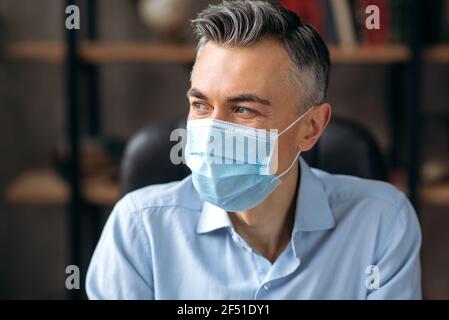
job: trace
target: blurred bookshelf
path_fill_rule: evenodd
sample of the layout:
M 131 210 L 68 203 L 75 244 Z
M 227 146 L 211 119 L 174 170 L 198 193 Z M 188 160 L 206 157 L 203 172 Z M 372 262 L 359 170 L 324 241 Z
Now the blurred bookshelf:
M 80 44 L 78 56 L 85 63 L 93 64 L 130 63 L 169 63 L 192 64 L 195 58 L 195 45 L 189 45 L 131 42 L 122 43 L 112 42 L 84 42 Z M 47 169 L 35 169 L 24 173 L 9 185 L 6 191 L 6 197 L 11 203 L 33 205 L 51 204 L 50 205 L 67 203 L 70 196 L 70 186 L 55 170 Z M 394 45 L 390 46 L 365 46 L 345 48 L 334 46 L 329 46 L 332 62 L 345 64 L 405 63 L 410 59 L 410 53 L 408 47 L 404 45 Z M 63 63 L 66 57 L 66 48 L 64 43 L 54 42 L 22 42 L 7 46 L 5 56 L 9 61 L 24 62 Z M 119 188 L 118 183 L 92 180 L 82 184 L 83 199 L 94 205 L 113 205 L 119 196 Z
M 66 179 L 51 168 L 36 168 L 23 173 L 8 186 L 5 191 L 5 196 L 8 202 L 12 204 L 29 205 L 68 205 L 71 195 L 70 186 Z M 85 181 L 82 187 L 82 193 L 84 198 L 91 204 L 101 206 L 111 206 L 119 199 L 119 187 L 117 183 L 108 180 L 100 179 L 91 179 Z
M 53 169 L 49 168 L 37 168 L 25 172 L 13 181 L 5 190 L 5 197 L 9 203 L 23 205 L 65 205 L 69 203 L 70 195 L 70 186 L 66 179 Z M 118 182 L 107 179 L 95 178 L 85 179 L 81 189 L 84 200 L 93 205 L 111 207 L 119 200 L 120 195 L 120 187 Z M 444 184 L 423 185 L 419 187 L 419 195 L 422 201 L 428 205 L 445 206 L 449 205 L 449 183 L 442 183 Z M 405 175 L 400 175 L 400 177 L 391 182 L 401 191 L 408 195 L 408 189 Z
M 117 42 L 84 42 L 80 44 L 79 55 L 83 62 L 94 64 L 127 63 L 185 63 L 190 64 L 194 62 L 195 56 L 195 45 L 190 45 L 132 42 L 121 43 Z M 367 45 L 352 47 L 329 46 L 331 58 L 332 62 L 337 64 L 341 63 L 345 64 L 370 63 L 406 63 L 410 58 L 410 51 L 406 45 L 395 44 L 397 45 L 373 46 Z M 5 51 L 5 56 L 8 60 L 15 61 L 41 62 L 60 63 L 64 61 L 65 57 L 65 47 L 63 43 L 51 42 L 24 42 L 9 45 Z M 432 57 L 436 57 L 440 59 L 442 55 L 449 52 L 433 48 L 433 53 Z
M 425 49 L 424 53 L 424 57 L 427 62 L 432 63 L 448 64 L 449 62 L 449 43 L 445 44 L 437 45 L 430 46 L 430 47 Z
M 195 56 L 195 45 L 190 45 L 132 42 L 85 42 L 80 43 L 78 55 L 82 62 L 96 65 L 119 63 L 168 63 L 193 64 Z M 55 171 L 48 169 L 35 169 L 25 173 L 13 181 L 6 191 L 6 197 L 11 203 L 34 204 L 60 204 L 67 203 L 70 194 L 67 182 Z M 409 46 L 397 44 L 396 45 L 376 46 L 363 45 L 355 47 L 347 47 L 329 46 L 332 63 L 337 64 L 384 64 L 409 63 L 411 56 Z M 7 46 L 4 55 L 7 60 L 14 62 L 28 62 L 63 63 L 66 57 L 66 48 L 63 42 L 21 42 Z M 119 191 L 118 183 L 94 180 L 83 184 L 82 194 L 86 201 L 93 204 L 110 206 L 118 199 Z M 449 63 L 449 44 L 441 44 L 424 49 L 424 58 L 427 63 Z M 432 202 L 449 204 L 449 187 L 438 186 L 422 188 L 424 197 Z M 397 185 L 402 189 L 406 189 L 403 181 Z
M 65 44 L 61 42 L 29 41 L 27 42 L 20 42 L 7 45 L 4 49 L 3 55 L 6 60 L 18 62 L 36 62 L 61 63 L 64 61 L 66 54 Z
M 107 174 L 94 175 L 82 174 L 84 155 L 78 150 L 84 147 L 78 127 L 79 87 L 77 83 L 79 75 L 83 74 L 87 80 L 87 101 L 91 123 L 87 135 L 95 137 L 102 137 L 101 123 L 102 117 L 100 110 L 101 98 L 99 67 L 109 64 L 137 63 L 176 64 L 191 66 L 195 58 L 195 45 L 174 43 L 122 42 L 109 42 L 102 40 L 98 33 L 98 1 L 88 0 L 86 9 L 87 35 L 80 39 L 75 30 L 67 31 L 66 39 L 58 42 L 40 41 L 30 41 L 11 43 L 4 48 L 2 56 L 10 63 L 40 63 L 61 64 L 65 65 L 67 134 L 70 141 L 72 167 L 71 174 L 65 174 L 56 168 L 35 168 L 23 172 L 6 187 L 4 195 L 11 204 L 32 205 L 67 205 L 69 210 L 71 264 L 79 265 L 79 226 L 81 207 L 78 202 L 99 207 L 110 207 L 120 198 L 120 186 L 117 178 Z M 367 64 L 390 65 L 391 71 L 388 81 L 394 89 L 385 104 L 394 119 L 407 118 L 410 124 L 402 141 L 393 135 L 398 129 L 392 128 L 392 149 L 405 142 L 410 145 L 406 158 L 410 163 L 398 168 L 394 168 L 396 176 L 391 182 L 411 197 L 413 202 L 419 199 L 426 203 L 449 206 L 449 182 L 436 185 L 424 185 L 420 183 L 419 160 L 422 150 L 416 141 L 420 141 L 420 119 L 421 68 L 424 63 L 449 64 L 449 44 L 441 34 L 430 42 L 420 36 L 420 28 L 423 24 L 425 11 L 420 9 L 424 2 L 404 0 L 391 0 L 392 7 L 387 9 L 385 0 L 369 0 L 391 15 L 391 25 L 381 30 L 368 32 L 361 27 L 360 8 L 367 5 L 368 0 L 305 0 L 301 1 L 285 0 L 284 2 L 300 12 L 306 22 L 313 24 L 324 37 L 329 47 L 332 63 L 346 65 Z M 435 18 L 425 24 L 438 27 Z M 401 105 L 405 115 L 396 110 L 396 105 Z M 318 2 L 326 3 L 326 7 L 317 7 Z M 435 14 L 443 10 L 433 7 Z M 332 19 L 328 19 L 332 10 L 335 14 Z M 71 5 L 77 1 L 65 1 Z M 426 30 L 425 35 L 435 32 Z
M 391 22 L 388 27 L 381 30 L 367 31 L 362 27 L 361 11 L 367 4 L 367 0 L 354 0 L 342 1 L 334 0 L 322 1 L 308 0 L 300 1 L 280 0 L 283 4 L 300 13 L 304 21 L 313 24 L 324 37 L 328 43 L 333 64 L 371 64 L 412 65 L 416 59 L 416 53 L 411 40 L 413 33 L 407 26 L 413 24 L 410 6 L 406 0 L 393 0 L 389 8 L 384 0 L 370 1 L 379 6 L 384 12 L 388 12 Z M 195 58 L 195 44 L 131 42 L 108 42 L 99 40 L 97 32 L 97 16 L 96 1 L 89 1 L 88 12 L 88 30 L 87 39 L 76 39 L 72 62 L 77 65 L 75 72 L 79 72 L 79 67 L 86 65 L 90 68 L 88 78 L 94 83 L 98 82 L 98 76 L 95 75 L 97 66 L 118 63 L 173 63 L 191 65 Z M 70 50 L 68 41 L 53 42 L 45 41 L 26 41 L 7 45 L 3 54 L 7 60 L 13 62 L 64 63 L 68 61 Z M 429 46 L 419 48 L 424 63 L 434 63 L 445 64 L 449 63 L 449 43 L 433 43 Z M 83 183 L 83 193 L 89 202 L 98 203 L 111 203 L 115 196 L 95 196 L 93 190 L 98 194 L 109 194 L 108 192 L 102 193 L 103 189 L 113 190 L 108 183 L 96 184 L 94 189 L 89 187 L 92 183 Z M 11 198 L 16 202 L 27 201 L 33 197 L 22 197 L 13 192 Z M 52 174 L 41 181 L 53 181 L 56 187 L 58 179 Z M 42 195 L 43 202 L 54 198 Z M 99 96 L 98 90 L 88 94 Z M 330 12 L 334 13 L 332 19 L 328 19 Z M 40 184 L 32 183 L 38 190 Z M 433 5 L 432 10 L 441 10 Z M 118 191 L 111 191 L 110 195 L 116 194 Z M 30 191 L 30 185 L 23 188 Z M 54 196 L 58 199 L 63 199 L 63 196 Z M 93 106 L 95 110 L 99 106 Z M 33 177 L 33 169 L 30 175 Z M 16 186 L 16 190 L 22 189 Z
M 185 45 L 165 43 L 153 43 L 131 42 L 122 43 L 112 42 L 82 42 L 79 46 L 78 55 L 81 60 L 86 63 L 96 64 L 142 62 L 151 63 L 165 62 L 166 63 L 192 63 L 195 57 L 195 47 L 192 45 Z M 66 56 L 66 48 L 63 42 L 22 42 L 9 45 L 5 50 L 4 56 L 8 59 L 14 61 L 21 61 L 59 63 L 63 62 Z

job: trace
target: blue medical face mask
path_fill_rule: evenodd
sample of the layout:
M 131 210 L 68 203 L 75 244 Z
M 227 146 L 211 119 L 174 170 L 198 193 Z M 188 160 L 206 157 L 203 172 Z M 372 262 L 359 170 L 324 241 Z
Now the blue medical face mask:
M 192 181 L 201 198 L 227 211 L 242 211 L 255 207 L 266 199 L 276 188 L 281 182 L 281 177 L 288 173 L 297 162 L 300 152 L 299 151 L 289 168 L 279 175 L 274 175 L 277 170 L 277 158 L 278 138 L 306 115 L 312 109 L 309 109 L 278 135 L 276 130 L 269 131 L 236 124 L 219 120 L 211 119 L 189 120 L 187 124 L 187 141 L 185 151 L 186 162 L 192 173 Z

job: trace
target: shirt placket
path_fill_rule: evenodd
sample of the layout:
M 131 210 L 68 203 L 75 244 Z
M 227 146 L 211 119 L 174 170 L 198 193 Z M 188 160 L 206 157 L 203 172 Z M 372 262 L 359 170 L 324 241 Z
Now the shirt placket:
M 299 265 L 299 260 L 294 253 L 291 241 L 288 246 L 273 264 L 270 261 L 254 250 L 231 228 L 232 239 L 237 245 L 251 254 L 255 267 L 258 280 L 258 284 L 254 293 L 254 299 L 262 299 L 269 295 L 273 285 L 273 283 L 279 279 L 288 275 L 295 271 Z

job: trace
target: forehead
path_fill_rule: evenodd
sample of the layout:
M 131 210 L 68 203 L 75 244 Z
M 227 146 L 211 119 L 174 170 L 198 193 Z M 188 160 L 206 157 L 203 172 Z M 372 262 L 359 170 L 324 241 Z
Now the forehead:
M 249 46 L 243 47 L 234 46 L 234 47 L 220 45 L 211 41 L 207 42 L 198 55 L 192 75 L 192 86 L 198 88 L 205 90 L 210 89 L 231 90 L 274 91 L 278 88 L 285 87 L 286 82 L 290 79 L 292 64 L 290 57 L 284 47 L 279 41 L 272 39 L 265 39 Z

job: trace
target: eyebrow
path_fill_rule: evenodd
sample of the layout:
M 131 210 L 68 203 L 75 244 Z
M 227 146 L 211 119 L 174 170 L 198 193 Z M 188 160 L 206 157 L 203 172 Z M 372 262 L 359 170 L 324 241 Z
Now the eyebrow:
M 253 102 L 268 106 L 271 106 L 271 102 L 267 99 L 265 99 L 261 98 L 254 94 L 248 93 L 242 93 L 244 94 L 239 94 L 235 96 L 228 97 L 226 101 L 235 103 L 244 102 Z M 207 101 L 208 101 L 208 97 L 200 91 L 198 89 L 192 88 L 190 89 L 189 89 L 187 93 L 187 97 L 192 97 Z
M 197 89 L 193 88 L 192 88 L 187 91 L 187 97 L 192 97 L 207 101 L 209 100 L 208 97 Z

